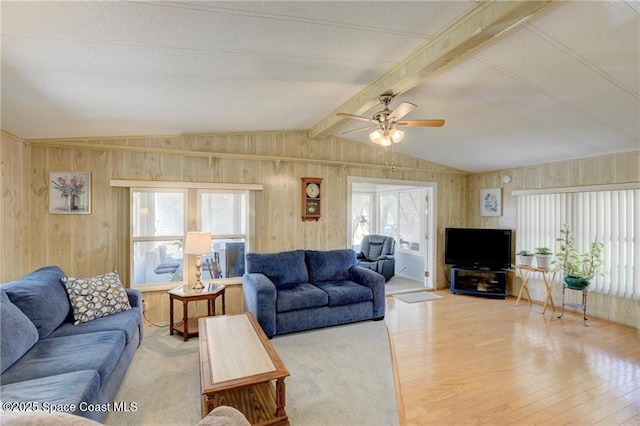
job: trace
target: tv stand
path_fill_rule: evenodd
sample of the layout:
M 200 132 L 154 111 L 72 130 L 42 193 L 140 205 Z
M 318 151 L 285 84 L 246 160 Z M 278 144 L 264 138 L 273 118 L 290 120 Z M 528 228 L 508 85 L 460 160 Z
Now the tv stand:
M 466 294 L 504 299 L 507 297 L 506 288 L 506 278 L 507 274 L 506 270 L 493 270 L 481 268 L 477 269 L 468 269 L 456 267 L 451 267 L 450 290 L 453 294 Z

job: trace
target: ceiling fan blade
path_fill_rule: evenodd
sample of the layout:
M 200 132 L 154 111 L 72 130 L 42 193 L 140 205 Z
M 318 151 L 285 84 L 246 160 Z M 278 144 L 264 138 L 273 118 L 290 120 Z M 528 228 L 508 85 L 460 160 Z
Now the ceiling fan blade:
M 396 121 L 400 119 L 414 110 L 417 106 L 414 104 L 407 102 L 403 102 L 390 113 L 388 117 L 389 121 Z
M 346 113 L 337 113 L 336 115 L 348 118 L 360 120 L 370 122 L 376 122 L 370 118 L 360 116 Z
M 368 126 L 351 130 L 343 132 L 342 134 L 347 134 L 361 131 L 378 127 L 377 125 L 371 125 L 369 126 Z
M 426 120 L 411 120 L 401 121 L 396 124 L 401 125 L 412 126 L 429 127 L 441 127 L 445 124 L 445 120 L 441 119 L 428 119 Z

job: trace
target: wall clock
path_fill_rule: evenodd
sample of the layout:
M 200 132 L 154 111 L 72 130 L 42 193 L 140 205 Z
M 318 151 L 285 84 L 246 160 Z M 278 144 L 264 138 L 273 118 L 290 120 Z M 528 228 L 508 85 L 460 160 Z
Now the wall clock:
M 322 202 L 321 198 L 322 194 L 321 189 L 322 178 L 301 177 L 302 185 L 301 184 L 302 215 L 302 221 L 313 220 L 317 221 L 321 216 L 321 208 Z

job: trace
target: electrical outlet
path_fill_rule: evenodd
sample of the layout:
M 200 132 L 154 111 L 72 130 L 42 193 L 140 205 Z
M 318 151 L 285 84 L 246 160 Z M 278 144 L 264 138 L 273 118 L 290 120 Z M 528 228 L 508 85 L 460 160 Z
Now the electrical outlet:
M 146 312 L 148 309 L 148 304 L 143 298 L 142 302 L 143 312 Z

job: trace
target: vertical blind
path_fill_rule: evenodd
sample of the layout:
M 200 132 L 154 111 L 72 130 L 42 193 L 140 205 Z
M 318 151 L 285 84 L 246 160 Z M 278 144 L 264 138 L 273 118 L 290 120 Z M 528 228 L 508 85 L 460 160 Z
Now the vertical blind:
M 554 252 L 559 249 L 559 243 L 555 241 L 560 235 L 560 230 L 565 222 L 574 234 L 577 249 L 581 253 L 587 252 L 591 243 L 597 240 L 603 243 L 603 275 L 597 277 L 592 280 L 590 289 L 595 292 L 628 298 L 640 299 L 640 250 L 637 245 L 636 233 L 640 227 L 640 189 L 559 193 L 519 195 L 517 201 L 516 250 L 533 250 L 538 247 L 548 247 Z

